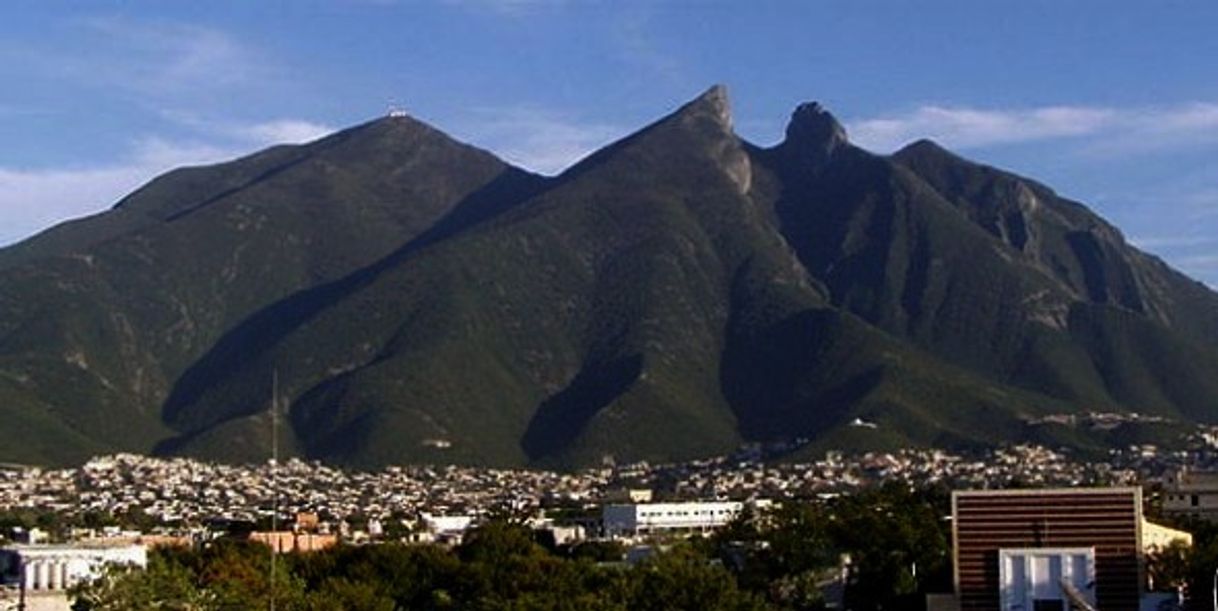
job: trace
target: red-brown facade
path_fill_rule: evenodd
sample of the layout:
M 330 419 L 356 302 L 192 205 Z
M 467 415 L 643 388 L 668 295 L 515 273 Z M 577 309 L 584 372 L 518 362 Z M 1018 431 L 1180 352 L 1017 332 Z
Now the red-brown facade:
M 957 492 L 953 494 L 953 546 L 956 590 L 962 611 L 992 611 L 1000 609 L 998 551 L 1005 548 L 1095 548 L 1096 605 L 1105 611 L 1137 611 L 1141 592 L 1141 490 L 1137 488 L 1104 488 Z

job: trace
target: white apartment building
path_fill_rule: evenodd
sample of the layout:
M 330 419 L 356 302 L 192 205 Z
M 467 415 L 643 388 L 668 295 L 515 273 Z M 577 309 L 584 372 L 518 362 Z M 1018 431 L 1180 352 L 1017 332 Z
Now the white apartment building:
M 21 590 L 27 610 L 69 610 L 66 590 L 79 582 L 96 578 L 108 564 L 147 566 L 147 548 L 143 545 L 106 545 L 58 544 L 54 545 L 17 545 L 0 549 L 0 571 L 6 588 Z
M 602 523 L 605 535 L 611 538 L 617 538 L 669 533 L 703 533 L 726 525 L 739 514 L 743 506 L 741 502 L 681 502 L 675 503 L 617 504 L 605 505 L 602 510 Z

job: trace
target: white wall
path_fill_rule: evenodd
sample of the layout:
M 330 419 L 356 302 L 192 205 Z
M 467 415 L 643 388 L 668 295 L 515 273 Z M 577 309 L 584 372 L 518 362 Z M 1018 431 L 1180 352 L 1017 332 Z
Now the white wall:
M 1069 583 L 1091 603 L 1095 603 L 1095 557 L 1093 548 L 1016 548 L 999 550 L 999 575 L 1000 597 L 1003 611 L 1031 611 L 1035 599 L 1061 600 L 1067 601 L 1063 608 L 1071 608 L 1062 586 L 1063 581 Z

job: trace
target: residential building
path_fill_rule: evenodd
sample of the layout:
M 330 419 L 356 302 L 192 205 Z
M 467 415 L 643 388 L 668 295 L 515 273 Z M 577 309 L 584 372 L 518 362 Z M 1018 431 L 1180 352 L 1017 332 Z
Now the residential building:
M 1218 472 L 1187 469 L 1181 469 L 1167 475 L 1164 483 L 1163 500 L 1163 512 L 1168 515 L 1187 515 L 1211 519 L 1218 519 Z

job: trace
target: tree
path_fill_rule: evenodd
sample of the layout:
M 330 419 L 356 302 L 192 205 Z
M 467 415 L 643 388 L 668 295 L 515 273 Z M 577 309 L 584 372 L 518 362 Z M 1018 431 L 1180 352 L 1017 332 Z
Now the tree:
M 394 599 L 379 592 L 375 582 L 355 581 L 344 578 L 332 578 L 324 581 L 319 589 L 307 595 L 304 606 L 307 611 L 393 611 L 397 608 Z
M 1160 591 L 1170 591 L 1186 584 L 1190 573 L 1190 566 L 1193 560 L 1192 548 L 1179 540 L 1174 540 L 1168 545 L 1156 548 L 1146 556 L 1146 567 L 1149 584 L 1152 589 Z
M 126 565 L 108 565 L 96 579 L 77 584 L 69 592 L 69 598 L 77 599 L 73 609 L 80 611 L 132 611 L 148 609 L 159 609 L 185 611 L 208 611 L 221 608 L 214 594 L 197 588 L 190 570 L 157 554 L 149 556 L 148 566 L 144 569 Z
M 726 569 L 697 553 L 688 545 L 678 544 L 670 550 L 645 561 L 636 568 L 633 577 L 632 591 L 627 607 L 633 610 L 694 610 L 717 611 L 763 609 L 765 605 L 757 596 L 739 589 L 735 580 Z
M 924 589 L 927 575 L 939 580 L 949 569 L 948 537 L 944 523 L 940 518 L 946 511 L 937 495 L 916 492 L 901 484 L 888 484 L 877 489 L 841 498 L 830 507 L 832 522 L 832 537 L 839 549 L 851 556 L 851 581 L 847 590 L 847 599 L 851 607 L 858 609 L 892 608 L 912 603 Z

